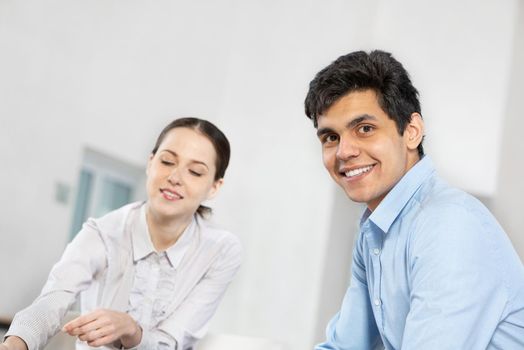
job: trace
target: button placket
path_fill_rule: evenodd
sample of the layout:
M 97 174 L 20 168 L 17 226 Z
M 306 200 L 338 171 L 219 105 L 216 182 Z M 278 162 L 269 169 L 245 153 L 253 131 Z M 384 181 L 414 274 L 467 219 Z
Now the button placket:
M 378 327 L 383 329 L 383 304 L 381 294 L 382 269 L 381 262 L 381 258 L 383 239 L 382 232 L 375 232 L 371 227 L 368 243 L 369 243 L 368 250 L 370 259 L 372 263 L 373 275 L 373 284 L 370 297 L 370 301 L 372 305 Z
M 374 231 L 373 226 L 372 228 L 368 221 L 362 225 L 362 233 L 366 239 L 367 253 L 367 259 L 372 263 L 368 267 L 372 272 L 368 274 L 369 292 L 370 302 L 372 306 L 376 322 L 379 328 L 383 326 L 383 317 L 381 309 L 382 302 L 380 293 L 381 271 L 380 257 L 382 242 L 382 238 L 379 233 Z
M 380 288 L 381 276 L 382 270 L 381 272 L 380 255 L 380 251 L 377 247 L 371 250 L 371 254 L 373 265 L 374 274 L 373 293 L 372 300 L 374 305 L 378 307 L 381 305 L 381 299 Z

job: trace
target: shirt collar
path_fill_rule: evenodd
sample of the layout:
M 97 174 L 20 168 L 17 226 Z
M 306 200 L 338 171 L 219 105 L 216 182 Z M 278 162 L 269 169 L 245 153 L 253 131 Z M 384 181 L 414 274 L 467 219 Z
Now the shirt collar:
M 152 253 L 157 253 L 152 242 L 146 219 L 146 206 L 145 204 L 141 206 L 137 221 L 132 233 L 133 258 L 135 262 L 144 258 Z M 192 221 L 186 228 L 175 244 L 168 248 L 165 252 L 172 267 L 177 268 L 188 249 L 196 227 L 196 219 L 193 217 Z
M 429 175 L 435 172 L 434 166 L 429 156 L 425 156 L 415 164 L 390 191 L 381 202 L 376 209 L 372 212 L 367 208 L 362 218 L 362 223 L 368 218 L 385 233 L 388 232 L 392 224 L 405 206 Z

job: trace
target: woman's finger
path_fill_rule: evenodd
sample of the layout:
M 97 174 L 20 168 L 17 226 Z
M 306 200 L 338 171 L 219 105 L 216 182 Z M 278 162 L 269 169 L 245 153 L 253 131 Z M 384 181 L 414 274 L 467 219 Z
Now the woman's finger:
M 114 336 L 114 328 L 111 326 L 106 326 L 84 333 L 77 337 L 81 340 L 88 342 L 92 342 L 97 340 L 101 338 Z
M 110 332 L 110 333 L 104 336 L 98 338 L 94 340 L 87 341 L 87 343 L 89 346 L 96 347 L 105 345 L 113 343 L 117 338 L 114 334 Z
M 101 328 L 107 325 L 107 320 L 104 318 L 98 318 L 86 324 L 84 324 L 79 327 L 74 328 L 67 332 L 71 335 L 74 336 L 80 336 Z
M 76 328 L 82 327 L 82 326 L 91 322 L 98 318 L 100 314 L 100 310 L 97 310 L 80 316 L 72 320 L 64 325 L 62 329 L 63 331 L 68 332 L 73 329 Z

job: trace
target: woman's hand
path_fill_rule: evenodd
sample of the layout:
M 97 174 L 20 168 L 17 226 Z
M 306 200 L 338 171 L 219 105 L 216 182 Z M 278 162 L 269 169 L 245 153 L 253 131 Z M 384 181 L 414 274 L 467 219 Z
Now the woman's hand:
M 140 343 L 142 335 L 142 330 L 132 317 L 125 313 L 106 309 L 100 309 L 81 316 L 67 323 L 62 330 L 72 336 L 77 336 L 81 341 L 86 341 L 89 346 L 98 347 L 104 345 L 111 344 L 118 340 L 126 348 L 134 347 Z

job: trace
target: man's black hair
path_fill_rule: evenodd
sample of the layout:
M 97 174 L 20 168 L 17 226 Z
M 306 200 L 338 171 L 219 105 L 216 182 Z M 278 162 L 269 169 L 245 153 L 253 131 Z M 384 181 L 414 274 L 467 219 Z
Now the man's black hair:
M 422 114 L 417 90 L 412 84 L 408 73 L 400 63 L 390 53 L 379 50 L 375 50 L 368 53 L 361 51 L 356 51 L 340 57 L 328 66 L 320 71 L 310 83 L 308 93 L 305 100 L 305 113 L 313 122 L 316 128 L 318 124 L 316 119 L 329 109 L 337 100 L 351 92 L 372 89 L 377 94 L 378 102 L 382 109 L 396 124 L 399 134 L 403 135 L 407 125 L 411 120 L 412 112 Z M 420 157 L 424 156 L 422 141 L 417 148 Z

